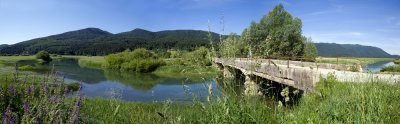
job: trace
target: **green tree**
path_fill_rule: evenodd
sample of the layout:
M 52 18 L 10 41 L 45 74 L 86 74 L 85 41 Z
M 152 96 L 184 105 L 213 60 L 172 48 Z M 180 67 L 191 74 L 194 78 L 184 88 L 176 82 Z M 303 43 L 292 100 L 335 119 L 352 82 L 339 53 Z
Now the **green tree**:
M 302 37 L 302 21 L 298 18 L 293 18 L 291 14 L 285 10 L 282 4 L 278 4 L 265 18 L 263 18 L 262 22 L 265 22 L 265 27 L 268 33 L 267 37 L 265 40 L 265 45 L 266 51 L 264 51 L 267 55 L 278 56 L 303 56 L 303 51 L 304 45 Z
M 282 4 L 279 4 L 271 11 L 261 19 L 258 23 L 253 21 L 248 28 L 243 31 L 242 35 L 242 39 L 247 45 L 242 46 L 248 48 L 248 55 L 251 56 L 302 56 L 304 52 L 304 45 L 302 37 L 302 21 L 298 18 L 293 18 L 291 14 L 285 10 Z
M 45 62 L 49 62 L 53 59 L 49 56 L 51 55 L 46 51 L 40 51 L 36 54 L 36 58 L 39 59 L 43 60 Z
M 227 58 L 236 57 L 242 57 L 246 56 L 247 52 L 246 52 L 247 50 L 245 42 L 236 34 L 234 33 L 230 33 L 228 37 L 224 40 L 223 41 L 220 45 L 220 52 L 222 56 L 223 57 Z
M 310 58 L 312 61 L 316 61 L 315 60 L 317 56 L 317 49 L 311 38 L 312 37 L 306 38 L 304 37 L 305 44 L 304 49 L 304 55 L 302 55 L 306 58 Z

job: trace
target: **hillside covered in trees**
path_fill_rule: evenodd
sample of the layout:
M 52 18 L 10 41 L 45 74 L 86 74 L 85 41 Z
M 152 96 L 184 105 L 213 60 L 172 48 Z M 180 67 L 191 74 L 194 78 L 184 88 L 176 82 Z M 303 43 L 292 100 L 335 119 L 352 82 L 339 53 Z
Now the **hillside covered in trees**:
M 346 44 L 326 43 L 315 43 L 316 47 L 317 47 L 318 53 L 319 56 L 334 57 L 397 57 L 399 56 L 391 55 L 380 48 L 371 46 L 366 46 L 355 44 Z
M 34 54 L 42 50 L 50 52 L 48 53 L 66 55 L 106 55 L 110 53 L 119 52 L 128 49 L 145 48 L 150 50 L 171 49 L 192 50 L 199 46 L 206 46 L 210 44 L 209 35 L 208 31 L 192 30 L 172 30 L 153 32 L 141 29 L 135 29 L 131 31 L 115 34 L 110 33 L 97 28 L 88 28 L 80 30 L 73 31 L 41 38 L 34 39 L 11 45 L 0 45 L 0 54 Z M 218 41 L 219 34 L 215 33 L 209 33 L 212 35 L 213 41 Z

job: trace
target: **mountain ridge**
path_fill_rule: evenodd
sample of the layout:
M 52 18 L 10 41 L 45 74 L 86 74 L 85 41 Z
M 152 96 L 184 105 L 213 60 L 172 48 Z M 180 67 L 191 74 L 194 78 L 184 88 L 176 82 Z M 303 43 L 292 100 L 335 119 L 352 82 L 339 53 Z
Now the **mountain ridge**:
M 392 55 L 388 53 L 380 48 L 372 46 L 369 46 L 357 44 L 347 44 L 327 43 L 315 43 L 316 47 L 317 47 L 318 53 L 319 56 L 330 57 L 398 57 L 398 55 Z
M 170 30 L 154 32 L 138 28 L 130 31 L 113 34 L 98 28 L 87 28 L 83 29 L 72 31 L 29 40 L 10 45 L 5 46 L 0 49 L 0 54 L 34 54 L 41 50 L 45 50 L 50 53 L 66 55 L 105 55 L 116 52 L 122 51 L 126 49 L 145 48 L 152 50 L 167 49 L 176 49 L 191 50 L 198 46 L 206 46 L 210 44 L 207 31 L 195 30 Z M 213 42 L 218 42 L 219 34 L 212 32 Z
M 154 32 L 139 28 L 134 29 L 130 31 L 113 34 L 98 28 L 89 27 L 87 28 L 62 33 L 33 39 L 24 41 L 10 45 L 4 44 L 0 45 L 0 54 L 34 54 L 42 49 L 54 54 L 71 55 L 105 55 L 116 52 L 122 51 L 126 49 L 145 48 L 152 50 L 169 49 L 174 49 L 191 50 L 199 46 L 209 46 L 210 44 L 207 31 L 197 30 L 186 30 L 182 29 L 176 30 L 166 30 Z M 330 57 L 400 57 L 397 55 L 391 55 L 380 48 L 372 46 L 368 46 L 356 44 L 319 43 L 315 43 L 319 56 Z M 219 34 L 217 33 L 211 32 L 213 39 L 212 38 L 213 43 L 219 41 Z

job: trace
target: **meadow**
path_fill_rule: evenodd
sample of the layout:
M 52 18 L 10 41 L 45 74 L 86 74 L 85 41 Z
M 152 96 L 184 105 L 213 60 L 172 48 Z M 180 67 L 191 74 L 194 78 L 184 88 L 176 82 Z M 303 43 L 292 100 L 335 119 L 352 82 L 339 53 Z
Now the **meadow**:
M 393 58 L 365 58 L 347 57 L 340 57 L 336 58 L 332 57 L 317 57 L 317 58 L 316 62 L 321 63 L 339 64 L 353 65 L 356 64 L 363 65 L 370 64 L 382 61 L 392 61 L 395 59 Z

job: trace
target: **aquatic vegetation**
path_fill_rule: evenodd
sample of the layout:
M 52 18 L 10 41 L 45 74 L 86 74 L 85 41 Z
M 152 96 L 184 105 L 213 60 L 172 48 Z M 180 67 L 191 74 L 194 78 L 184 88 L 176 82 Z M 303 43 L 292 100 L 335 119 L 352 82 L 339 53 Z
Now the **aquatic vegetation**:
M 28 70 L 32 70 L 35 68 L 29 65 L 24 65 L 19 67 L 18 66 L 18 70 L 22 70 L 26 71 Z
M 395 64 L 400 64 L 400 59 L 397 59 L 393 61 Z
M 400 65 L 394 65 L 390 66 L 386 66 L 381 69 L 381 72 L 400 72 Z
M 47 51 L 40 51 L 36 54 L 36 58 L 41 60 L 45 62 L 53 61 L 52 60 L 52 59 L 50 55 Z
M 159 67 L 165 65 L 165 63 L 163 60 L 159 59 L 157 55 L 150 51 L 142 48 L 138 49 L 136 49 L 132 52 L 128 51 L 123 52 L 109 55 L 105 58 L 106 62 L 105 67 L 109 69 L 125 71 L 136 72 L 142 72 L 146 73 L 147 72 L 151 72 L 155 70 Z

